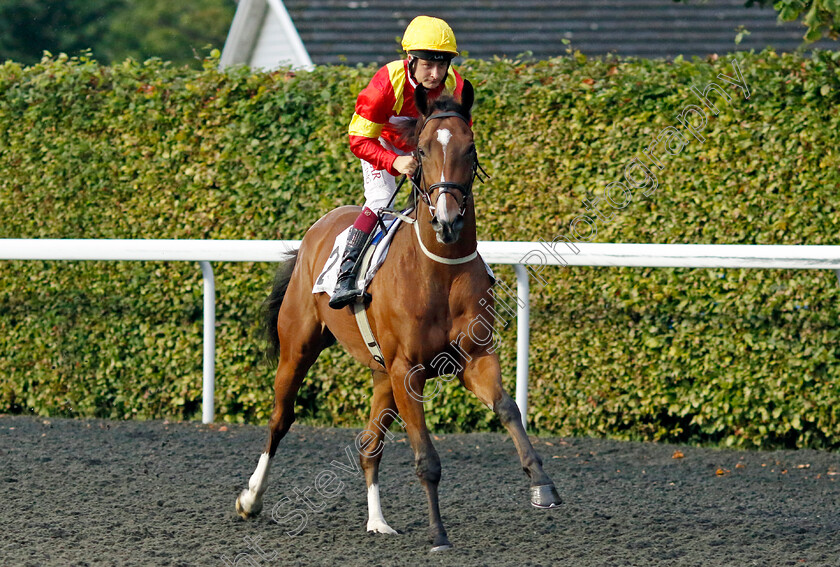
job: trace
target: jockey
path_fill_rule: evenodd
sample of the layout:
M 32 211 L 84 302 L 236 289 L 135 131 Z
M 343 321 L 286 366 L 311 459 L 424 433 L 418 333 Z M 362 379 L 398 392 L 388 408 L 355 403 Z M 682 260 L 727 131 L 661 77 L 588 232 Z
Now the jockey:
M 413 175 L 418 165 L 411 153 L 416 149 L 405 142 L 396 126 L 402 121 L 420 117 L 414 102 L 415 88 L 420 85 L 427 89 L 430 102 L 445 92 L 459 97 L 463 86 L 463 79 L 449 64 L 458 53 L 455 36 L 449 25 L 441 19 L 419 15 L 406 28 L 402 42 L 407 58 L 389 63 L 378 71 L 364 90 L 359 94 L 349 128 L 350 150 L 361 160 L 365 193 L 365 205 L 350 230 L 337 281 L 337 285 L 329 304 L 333 309 L 340 309 L 354 302 L 361 292 L 355 286 L 359 260 L 378 221 L 379 211 L 392 205 L 396 190 L 395 177 L 400 174 Z

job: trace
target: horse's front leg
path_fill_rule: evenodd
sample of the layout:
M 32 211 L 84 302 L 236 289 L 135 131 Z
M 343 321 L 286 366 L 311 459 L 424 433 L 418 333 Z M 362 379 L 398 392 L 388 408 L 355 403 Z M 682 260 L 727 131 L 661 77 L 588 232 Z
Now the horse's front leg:
M 368 514 L 367 531 L 376 533 L 397 534 L 385 521 L 381 508 L 378 476 L 378 472 L 384 446 L 383 440 L 385 436 L 394 437 L 388 430 L 394 419 L 398 418 L 390 379 L 387 373 L 380 371 L 373 371 L 373 395 L 370 420 L 360 440 L 359 455 L 361 468 L 364 472 L 367 490 L 368 506 Z
M 530 499 L 533 506 L 540 508 L 552 508 L 558 506 L 561 501 L 553 482 L 543 469 L 542 461 L 529 440 L 522 423 L 519 408 L 503 388 L 498 357 L 496 354 L 485 354 L 473 357 L 466 363 L 463 376 L 464 385 L 477 396 L 479 400 L 494 411 L 508 431 L 515 444 L 523 468 L 530 480 Z
M 425 369 L 420 365 L 413 367 L 405 360 L 393 364 L 389 371 L 395 402 L 405 422 L 408 437 L 415 454 L 415 471 L 426 492 L 430 517 L 429 532 L 432 547 L 431 551 L 439 551 L 452 548 L 440 515 L 438 488 L 441 475 L 440 458 L 432 443 L 425 419 L 422 397 L 424 387 L 427 377 Z

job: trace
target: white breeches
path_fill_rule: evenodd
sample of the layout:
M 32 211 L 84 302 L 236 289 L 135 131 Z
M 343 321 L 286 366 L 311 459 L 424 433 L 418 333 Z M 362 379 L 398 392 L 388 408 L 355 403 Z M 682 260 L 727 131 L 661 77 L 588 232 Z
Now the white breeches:
M 395 177 L 385 170 L 377 170 L 368 162 L 364 160 L 360 160 L 362 165 L 364 184 L 365 207 L 368 208 L 378 214 L 380 209 L 391 207 L 397 189 Z M 379 142 L 383 147 L 400 155 L 407 155 L 407 154 L 392 146 L 380 137 Z

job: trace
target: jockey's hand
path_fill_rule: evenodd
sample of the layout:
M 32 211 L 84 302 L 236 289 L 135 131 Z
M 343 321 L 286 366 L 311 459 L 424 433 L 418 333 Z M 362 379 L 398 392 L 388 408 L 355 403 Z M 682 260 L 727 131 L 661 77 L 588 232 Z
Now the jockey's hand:
M 395 170 L 410 177 L 414 174 L 417 168 L 417 163 L 413 156 L 398 156 L 395 160 L 393 164 Z

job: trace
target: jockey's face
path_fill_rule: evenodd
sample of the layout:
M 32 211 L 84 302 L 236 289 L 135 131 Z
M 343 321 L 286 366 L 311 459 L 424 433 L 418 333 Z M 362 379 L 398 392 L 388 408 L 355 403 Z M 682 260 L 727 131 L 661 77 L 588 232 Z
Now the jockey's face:
M 436 88 L 445 80 L 448 69 L 449 63 L 445 61 L 431 61 L 423 59 L 417 59 L 414 74 L 414 79 L 418 84 L 422 84 L 425 88 L 430 90 Z

